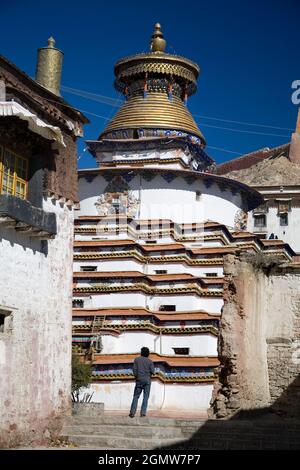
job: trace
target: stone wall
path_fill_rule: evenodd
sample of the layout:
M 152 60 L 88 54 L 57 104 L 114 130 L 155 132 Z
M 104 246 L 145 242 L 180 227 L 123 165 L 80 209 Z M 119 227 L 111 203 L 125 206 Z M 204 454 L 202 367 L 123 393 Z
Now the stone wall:
M 292 267 L 286 266 L 279 269 L 268 279 L 268 284 L 271 300 L 268 312 L 267 334 L 268 356 L 267 355 L 269 377 L 270 397 L 272 408 L 282 414 L 300 417 L 300 265 Z
M 219 379 L 215 386 L 212 401 L 212 411 L 215 417 L 221 418 L 230 417 L 243 410 L 270 410 L 290 416 L 300 416 L 300 308 L 300 265 L 271 266 L 269 262 L 255 255 L 251 258 L 229 255 L 225 259 L 224 271 L 225 277 L 224 300 L 219 337 L 219 355 L 221 363 Z
M 71 321 L 73 210 L 55 200 L 47 199 L 43 203 L 44 211 L 56 213 L 58 233 L 53 240 L 42 240 L 17 231 L 13 228 L 1 228 L 0 235 L 0 312 L 7 311 L 12 313 L 5 320 L 4 332 L 0 332 L 0 447 L 15 446 L 21 443 L 40 442 L 51 437 L 60 427 L 60 417 L 70 413 L 71 359 Z

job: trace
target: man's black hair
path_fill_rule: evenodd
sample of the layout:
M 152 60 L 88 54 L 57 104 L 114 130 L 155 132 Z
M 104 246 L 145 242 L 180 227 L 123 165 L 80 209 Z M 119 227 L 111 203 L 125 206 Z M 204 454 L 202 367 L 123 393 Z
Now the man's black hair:
M 146 357 L 148 357 L 150 353 L 149 348 L 145 347 L 142 347 L 141 350 L 141 356 Z

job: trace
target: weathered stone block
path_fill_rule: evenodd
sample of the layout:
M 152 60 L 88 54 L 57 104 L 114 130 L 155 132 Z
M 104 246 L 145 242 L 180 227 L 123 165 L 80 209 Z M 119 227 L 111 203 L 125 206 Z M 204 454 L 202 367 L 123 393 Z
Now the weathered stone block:
M 83 417 L 90 418 L 99 416 L 103 414 L 104 412 L 104 403 L 87 403 L 73 402 L 72 405 L 72 409 L 73 415 L 75 415 L 78 417 Z

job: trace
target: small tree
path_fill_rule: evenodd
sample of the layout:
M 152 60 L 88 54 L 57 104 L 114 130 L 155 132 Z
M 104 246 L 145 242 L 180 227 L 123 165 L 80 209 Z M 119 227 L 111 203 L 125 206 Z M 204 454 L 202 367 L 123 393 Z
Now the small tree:
M 72 357 L 72 400 L 78 403 L 79 399 L 80 390 L 85 387 L 89 387 L 91 382 L 92 376 L 91 364 L 82 363 L 77 355 L 73 354 Z M 90 401 L 92 396 L 90 394 L 87 400 L 85 398 L 81 401 Z

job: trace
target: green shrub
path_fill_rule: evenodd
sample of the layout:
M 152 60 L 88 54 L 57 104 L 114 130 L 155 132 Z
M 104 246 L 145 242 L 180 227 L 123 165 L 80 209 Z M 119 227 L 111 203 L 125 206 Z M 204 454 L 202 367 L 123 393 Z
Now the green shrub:
M 91 382 L 92 376 L 91 364 L 82 363 L 77 355 L 73 354 L 72 357 L 72 395 L 77 394 L 78 396 L 80 389 L 85 387 L 89 387 Z

